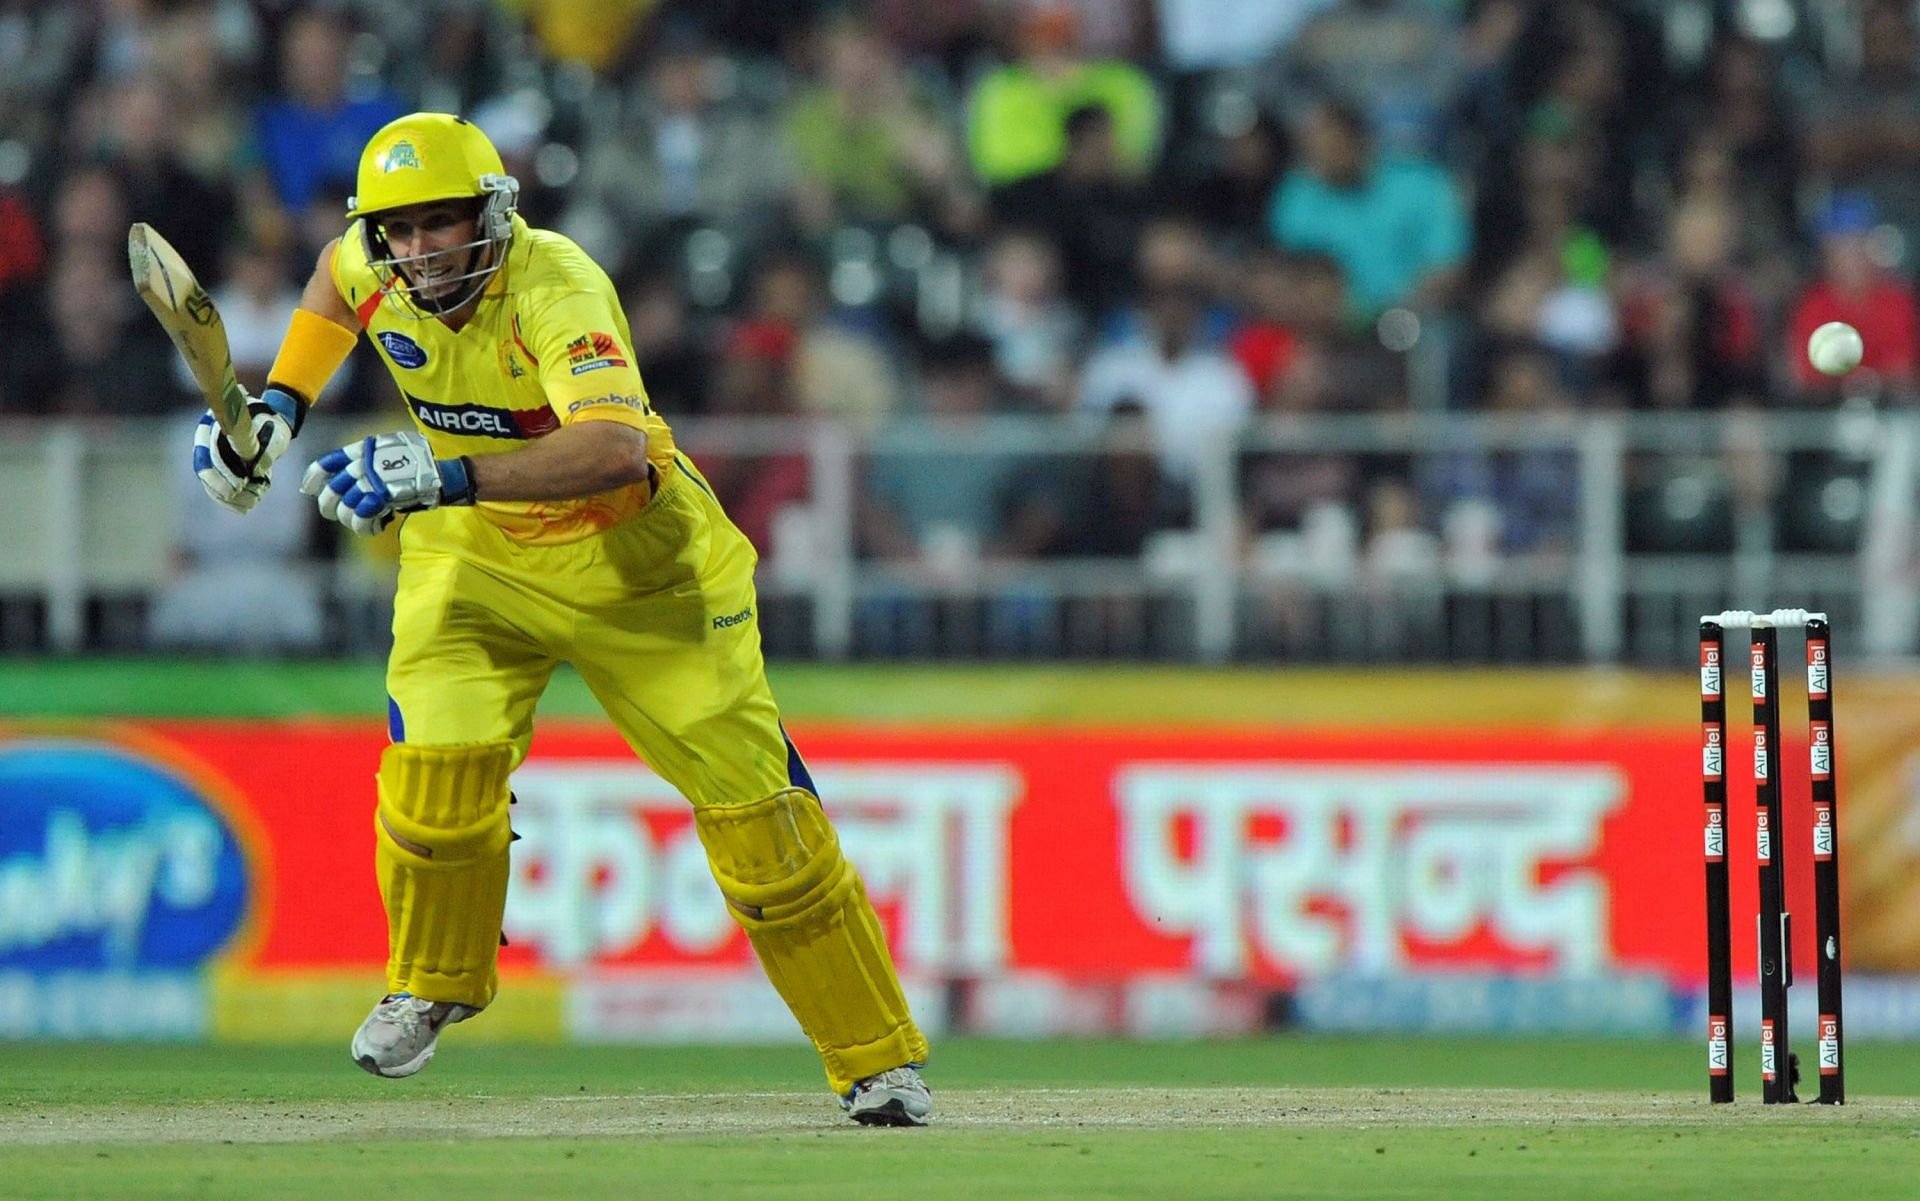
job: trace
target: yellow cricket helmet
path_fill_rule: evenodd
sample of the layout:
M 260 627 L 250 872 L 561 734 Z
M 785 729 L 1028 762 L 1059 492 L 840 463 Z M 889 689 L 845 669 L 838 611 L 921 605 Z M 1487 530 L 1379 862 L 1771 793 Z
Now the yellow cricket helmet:
M 375 133 L 364 149 L 358 166 L 355 195 L 348 200 L 349 219 L 418 203 L 490 195 L 488 180 L 507 178 L 500 155 L 480 128 L 462 117 L 441 113 L 418 112 L 394 120 Z

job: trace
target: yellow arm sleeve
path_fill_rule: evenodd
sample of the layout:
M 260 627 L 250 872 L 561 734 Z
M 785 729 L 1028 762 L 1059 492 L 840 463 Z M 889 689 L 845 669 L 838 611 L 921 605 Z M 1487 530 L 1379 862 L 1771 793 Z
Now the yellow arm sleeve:
M 308 309 L 296 308 L 288 331 L 269 374 L 269 382 L 289 389 L 310 403 L 316 401 L 322 389 L 348 357 L 357 342 L 358 334 Z

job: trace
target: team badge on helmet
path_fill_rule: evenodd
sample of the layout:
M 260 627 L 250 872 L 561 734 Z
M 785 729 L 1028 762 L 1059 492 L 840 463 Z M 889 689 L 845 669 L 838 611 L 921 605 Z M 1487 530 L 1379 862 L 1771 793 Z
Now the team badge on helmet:
M 421 169 L 421 164 L 417 151 L 411 142 L 402 139 L 390 146 L 380 158 L 380 168 L 385 174 L 404 169 Z

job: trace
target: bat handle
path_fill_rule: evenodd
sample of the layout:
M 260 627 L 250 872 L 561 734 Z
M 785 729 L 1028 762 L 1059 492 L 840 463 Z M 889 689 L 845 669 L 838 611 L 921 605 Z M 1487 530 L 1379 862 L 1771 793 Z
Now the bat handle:
M 248 406 L 249 398 L 230 372 L 226 379 L 222 399 L 222 406 L 228 413 L 237 414 L 237 421 L 221 423 L 235 452 L 244 459 L 251 461 L 258 455 L 260 448 Z

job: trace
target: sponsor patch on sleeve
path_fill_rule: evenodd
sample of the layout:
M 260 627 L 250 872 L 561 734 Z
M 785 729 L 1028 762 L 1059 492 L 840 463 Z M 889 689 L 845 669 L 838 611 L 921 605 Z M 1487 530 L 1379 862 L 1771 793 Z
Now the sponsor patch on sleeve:
M 625 352 L 616 338 L 604 332 L 590 332 L 568 342 L 565 349 L 571 374 L 578 375 L 609 367 L 622 367 L 630 365 Z

